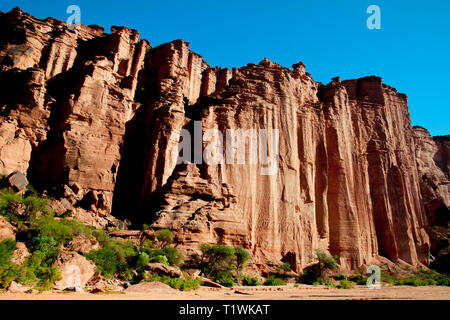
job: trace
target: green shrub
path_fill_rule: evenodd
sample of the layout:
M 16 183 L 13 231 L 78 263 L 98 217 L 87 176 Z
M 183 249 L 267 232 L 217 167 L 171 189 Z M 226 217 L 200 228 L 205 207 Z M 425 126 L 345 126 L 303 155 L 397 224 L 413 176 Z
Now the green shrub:
M 31 195 L 22 199 L 22 203 L 25 204 L 26 208 L 26 215 L 29 216 L 33 216 L 38 212 L 40 212 L 44 214 L 49 214 L 51 210 L 47 209 L 50 202 L 50 200 L 46 199 L 44 199 L 35 195 Z
M 439 273 L 434 270 L 427 270 L 421 269 L 414 273 L 413 273 L 406 277 L 402 277 L 397 274 L 383 273 L 383 277 L 384 281 L 388 282 L 394 285 L 420 286 L 448 286 L 450 282 L 448 277 Z
M 241 246 L 237 246 L 236 248 L 221 244 L 209 245 L 211 244 L 202 244 L 200 247 L 201 255 L 194 254 L 186 266 L 200 269 L 205 277 L 212 279 L 218 282 L 223 281 L 227 286 L 231 286 L 230 278 L 233 282 L 241 282 L 241 274 L 247 263 L 251 259 L 251 255 Z
M 16 279 L 17 271 L 12 264 L 5 266 L 7 265 L 0 266 L 0 289 L 7 289 L 12 281 Z
M 10 239 L 7 239 L 0 242 L 0 265 L 8 264 L 14 252 L 16 247 L 16 243 L 15 241 Z
M 446 274 L 441 274 L 434 270 L 419 269 L 418 271 L 411 271 L 407 274 L 398 272 L 394 272 L 385 270 L 382 270 L 381 277 L 383 281 L 391 284 L 392 285 L 424 286 L 448 286 L 450 283 L 449 278 Z
M 214 245 L 204 244 L 200 246 L 200 250 L 202 251 L 202 255 L 200 263 L 200 268 L 207 278 L 217 279 L 220 273 L 226 272 L 230 272 L 233 270 L 233 266 L 235 255 L 235 250 L 231 247 L 224 245 L 220 244 Z
M 244 276 L 242 280 L 242 285 L 247 286 L 260 286 L 258 278 L 249 276 Z
M 116 274 L 120 268 L 121 262 L 117 258 L 114 250 L 102 248 L 102 249 L 95 251 L 90 251 L 87 255 L 86 253 L 86 258 L 92 260 L 95 264 L 97 268 L 101 275 L 108 279 L 112 278 Z
M 162 249 L 158 249 L 152 248 L 148 246 L 144 246 L 140 245 L 140 252 L 145 252 L 149 257 L 151 262 L 163 263 L 169 265 L 174 266 L 178 266 L 182 264 L 184 257 L 181 252 L 179 252 L 176 248 L 168 247 Z
M 22 203 L 23 200 L 22 197 L 11 190 L 6 189 L 2 189 L 0 192 L 0 215 L 4 216 L 9 222 L 17 224 L 22 223 L 25 217 L 22 217 L 15 212 L 15 208 Z
M 335 270 L 338 266 L 338 265 L 335 259 L 325 251 L 316 248 L 315 253 L 319 261 L 319 270 L 322 272 L 327 269 L 331 270 Z
M 450 286 L 450 277 L 443 277 L 437 280 L 437 285 L 442 286 Z
M 354 287 L 354 282 L 350 281 L 346 279 L 342 279 L 341 281 L 340 279 L 340 285 L 339 283 L 338 288 L 345 289 L 350 289 Z
M 92 251 L 85 255 L 89 259 L 95 263 L 99 272 L 106 278 L 111 278 L 116 274 L 126 280 L 130 280 L 132 277 L 132 272 L 133 268 L 136 268 L 139 258 L 138 253 L 134 245 L 131 241 L 124 241 L 110 238 L 103 230 L 94 230 L 92 233 L 97 240 L 102 246 L 101 250 Z M 143 263 L 142 259 L 140 262 Z
M 286 283 L 283 279 L 277 278 L 273 275 L 269 275 L 266 280 L 264 284 L 266 286 L 282 286 L 286 285 Z
M 250 258 L 250 254 L 241 246 L 237 246 L 235 249 L 236 264 L 236 268 L 238 271 L 242 271 L 242 269 L 243 269 Z
M 9 285 L 15 278 L 15 274 L 17 271 L 14 267 L 10 260 L 13 254 L 15 249 L 16 244 L 15 240 L 7 239 L 0 243 L 0 289 L 6 289 Z
M 167 258 L 169 265 L 174 266 L 178 266 L 183 262 L 184 258 L 184 257 L 181 252 L 180 252 L 175 248 L 169 247 L 164 249 L 163 250 L 163 255 Z
M 222 272 L 217 276 L 216 281 L 220 284 L 226 287 L 232 288 L 234 285 L 234 280 L 231 274 L 231 273 L 224 271 L 226 272 Z
M 291 269 L 291 267 L 290 263 L 287 262 L 283 262 L 282 264 L 277 267 L 277 272 L 284 278 L 286 278 L 286 273 L 290 271 Z
M 19 228 L 25 222 L 35 217 L 36 213 L 40 212 L 45 215 L 49 214 L 51 212 L 48 208 L 49 200 L 41 198 L 35 195 L 30 195 L 24 198 L 17 194 L 11 190 L 7 189 L 2 189 L 0 192 L 0 215 L 5 216 L 8 221 L 19 225 Z
M 306 283 L 311 284 L 315 282 L 324 277 L 325 270 L 335 270 L 338 266 L 336 261 L 334 258 L 324 251 L 316 248 L 315 253 L 319 261 L 315 264 L 308 267 L 304 269 L 302 274 L 299 279 L 302 282 Z
M 334 283 L 329 279 L 328 279 L 323 283 L 328 287 L 335 288 L 337 287 L 335 283 Z
M 5 251 L 5 246 L 0 246 L 0 260 L 4 260 L 0 265 L 0 286 L 5 289 L 13 280 L 25 285 L 30 285 L 41 291 L 52 289 L 54 282 L 61 279 L 61 275 L 57 267 L 54 267 L 54 263 L 59 253 L 61 245 L 66 245 L 76 235 L 82 233 L 91 234 L 91 229 L 74 220 L 68 220 L 60 218 L 54 218 L 48 207 L 49 200 L 40 198 L 34 194 L 29 195 L 24 198 L 9 190 L 4 189 L 0 191 L 0 214 L 6 217 L 12 223 L 16 224 L 18 227 L 17 239 L 25 242 L 31 254 L 24 262 L 21 267 L 11 262 L 9 258 L 5 260 L 4 257 L 11 255 L 15 248 L 12 241 L 8 243 L 9 249 Z M 41 215 L 36 218 L 38 211 Z
M 355 271 L 354 274 L 348 277 L 348 280 L 352 281 L 359 285 L 365 285 L 367 284 L 367 280 L 368 278 L 360 273 L 359 271 Z
M 102 243 L 102 245 L 107 242 L 110 241 L 110 237 L 109 236 L 104 230 L 99 230 L 97 229 L 92 231 L 92 234 L 101 245 Z
M 139 251 L 151 250 L 155 248 L 154 243 L 149 239 L 144 239 L 140 242 L 139 247 Z
M 150 261 L 150 258 L 147 253 L 143 252 L 140 252 L 138 255 L 137 261 L 136 265 L 138 269 L 141 269 L 148 265 Z
M 173 243 L 174 239 L 173 233 L 169 230 L 167 229 L 164 229 L 157 231 L 155 234 L 157 240 L 161 243 L 161 247 L 164 248 L 168 246 L 169 244 Z
M 56 219 L 51 216 L 41 216 L 33 222 L 28 230 L 28 234 L 32 237 L 31 242 L 36 242 L 32 240 L 36 237 L 41 237 L 51 238 L 55 240 L 58 245 L 64 245 L 71 241 L 76 235 L 82 232 L 80 228 L 82 228 L 77 221 L 72 220 L 60 219 Z M 86 228 L 86 232 L 89 233 L 88 228 Z
M 195 290 L 199 288 L 202 282 L 201 278 L 186 277 L 188 278 L 184 279 L 173 277 L 165 276 L 161 276 L 155 273 L 150 273 L 145 276 L 145 281 L 150 282 L 157 281 L 166 284 L 175 289 L 183 291 L 190 290 Z
M 7 210 L 9 206 L 13 203 L 20 202 L 22 202 L 22 197 L 13 191 L 8 189 L 1 189 L 0 192 L 0 215 L 4 215 L 8 214 Z
M 106 278 L 112 278 L 115 274 L 129 281 L 132 277 L 132 270 L 139 259 L 138 255 L 132 242 L 130 241 L 124 241 L 112 239 L 106 240 L 102 239 L 103 248 L 99 250 L 89 252 L 86 257 L 95 263 L 99 272 Z M 134 264 L 133 261 L 137 261 Z
M 31 286 L 41 291 L 49 290 L 53 288 L 53 283 L 61 279 L 61 275 L 57 267 L 53 267 L 54 257 L 49 257 L 45 252 L 35 251 L 32 255 L 27 258 L 22 266 L 19 266 L 10 262 L 8 264 L 0 266 L 0 286 L 3 288 L 7 288 L 12 280 L 16 281 L 22 284 Z
M 51 260 L 51 262 L 55 261 L 60 251 L 58 246 L 58 242 L 52 237 L 44 235 L 43 236 L 39 235 L 31 240 L 32 245 L 30 246 L 32 252 L 38 254 L 42 254 L 42 258 L 46 260 Z
M 348 277 L 344 274 L 336 274 L 334 277 L 335 280 L 348 280 Z
M 150 262 L 157 263 L 162 263 L 168 265 L 169 265 L 168 258 L 164 255 L 158 255 L 150 258 Z
M 35 286 L 35 288 L 41 291 L 51 290 L 53 287 L 53 283 L 61 279 L 61 275 L 58 268 L 53 265 L 55 258 L 54 256 L 49 256 L 42 252 L 36 251 L 29 257 L 28 257 L 23 266 L 19 269 L 19 273 L 17 277 L 17 281 L 22 284 Z
M 10 240 L 3 242 L 0 246 L 0 287 L 5 288 L 14 280 L 22 284 L 34 286 L 37 289 L 42 291 L 51 289 L 54 282 L 61 279 L 61 275 L 57 267 L 54 267 L 53 265 L 59 252 L 58 243 L 53 237 L 37 232 L 37 236 L 31 238 L 29 247 L 31 254 L 25 261 L 23 265 L 19 266 L 11 262 L 10 259 L 15 249 L 15 242 Z

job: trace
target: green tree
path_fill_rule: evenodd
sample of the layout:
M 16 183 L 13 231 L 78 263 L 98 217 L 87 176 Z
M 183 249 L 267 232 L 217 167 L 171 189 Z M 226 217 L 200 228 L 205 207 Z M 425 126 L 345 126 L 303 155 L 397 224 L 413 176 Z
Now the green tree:
M 258 278 L 250 276 L 244 276 L 242 280 L 242 285 L 247 286 L 259 286 L 259 282 Z
M 283 277 L 286 277 L 286 273 L 290 271 L 291 270 L 291 266 L 290 263 L 286 262 L 284 262 L 279 266 L 277 267 L 277 271 L 281 274 L 282 274 Z
M 161 246 L 161 248 L 165 248 L 169 245 L 173 243 L 174 239 L 173 232 L 167 229 L 163 229 L 158 231 L 157 231 L 155 235 L 157 240 L 160 242 Z
M 243 270 L 246 264 L 250 258 L 250 254 L 241 246 L 237 246 L 235 249 L 236 263 L 236 268 L 239 272 Z
M 323 282 L 324 274 L 326 270 L 335 270 L 338 265 L 335 259 L 330 255 L 326 252 L 320 249 L 316 249 L 315 251 L 318 261 L 319 262 L 315 264 L 306 268 L 300 278 L 300 280 L 306 283 Z
M 207 244 L 203 244 L 199 247 L 202 252 L 200 267 L 206 277 L 216 279 L 220 274 L 223 278 L 225 273 L 230 273 L 233 269 L 233 264 L 235 257 L 235 250 L 231 247 L 225 245 L 219 244 L 213 245 Z
M 286 283 L 283 279 L 277 278 L 273 275 L 269 275 L 264 284 L 266 286 L 281 286 L 286 285 Z
M 319 261 L 318 265 L 319 265 L 318 271 L 321 277 L 322 276 L 323 276 L 324 271 L 328 269 L 333 270 L 337 269 L 338 265 L 335 259 L 330 255 L 326 252 L 320 249 L 315 249 L 315 253 Z

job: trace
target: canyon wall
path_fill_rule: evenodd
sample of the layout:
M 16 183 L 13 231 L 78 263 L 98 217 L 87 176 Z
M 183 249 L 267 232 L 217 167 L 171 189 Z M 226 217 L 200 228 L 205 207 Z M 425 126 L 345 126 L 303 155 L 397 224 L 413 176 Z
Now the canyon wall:
M 176 231 L 179 248 L 192 253 L 203 242 L 242 245 L 250 251 L 260 267 L 287 261 L 296 272 L 314 261 L 314 249 L 322 248 L 337 256 L 342 269 L 347 269 L 377 263 L 380 255 L 395 261 L 399 259 L 414 265 L 430 263 L 430 244 L 427 228 L 437 209 L 449 206 L 449 139 L 434 139 L 425 130 L 411 126 L 406 97 L 374 77 L 343 81 L 337 78 L 325 86 L 313 80 L 301 62 L 288 69 L 267 60 L 231 70 L 211 67 L 181 39 L 154 48 L 145 40 L 140 40 L 138 31 L 122 27 L 112 27 L 110 35 L 95 25 L 69 30 L 63 22 L 50 18 L 41 21 L 15 8 L 10 13 L 0 13 L 0 27 L 5 30 L 0 37 L 0 173 L 7 174 L 16 171 L 24 172 L 32 184 L 41 189 L 67 184 L 89 203 L 92 210 L 130 219 L 136 226 L 145 223 L 155 228 L 169 228 Z M 265 163 L 260 159 L 262 137 L 259 130 L 269 130 L 268 139 L 276 138 L 279 157 L 275 163 Z M 213 163 L 198 160 L 214 138 L 223 141 L 223 155 L 234 160 Z M 183 141 L 196 156 L 183 163 L 177 163 L 177 151 L 181 132 L 191 132 L 192 141 Z M 244 150 L 235 148 L 227 132 L 243 135 L 247 142 Z M 222 134 L 212 138 L 211 128 Z M 203 146 L 196 143 L 199 136 L 203 136 Z M 268 175 L 270 164 L 275 171 Z

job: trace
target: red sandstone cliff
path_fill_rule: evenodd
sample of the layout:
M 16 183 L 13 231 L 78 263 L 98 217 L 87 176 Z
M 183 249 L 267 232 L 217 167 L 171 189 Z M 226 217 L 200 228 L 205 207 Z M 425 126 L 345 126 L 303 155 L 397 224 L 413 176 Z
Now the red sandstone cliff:
M 113 27 L 109 35 L 98 25 L 69 30 L 64 23 L 53 19 L 40 20 L 16 9 L 0 15 L 0 27 L 6 31 L 0 37 L 0 170 L 5 174 L 15 171 L 26 172 L 32 184 L 43 189 L 62 184 L 73 186 L 100 212 L 107 212 L 158 228 L 174 228 L 184 250 L 195 250 L 201 242 L 241 244 L 250 250 L 261 265 L 281 260 L 290 262 L 296 271 L 312 262 L 314 249 L 323 248 L 338 256 L 342 268 L 353 268 L 378 262 L 379 255 L 395 260 L 400 259 L 412 264 L 429 264 L 430 243 L 426 229 L 437 208 L 449 205 L 449 183 L 448 140 L 433 140 L 426 131 L 411 127 L 406 96 L 386 85 L 376 76 L 340 82 L 338 78 L 326 86 L 314 82 L 301 62 L 288 69 L 267 60 L 231 70 L 210 67 L 201 56 L 189 50 L 189 43 L 179 40 L 153 48 L 136 31 L 123 27 Z M 194 121 L 201 121 L 204 134 L 207 129 L 279 129 L 279 161 L 275 175 L 261 175 L 262 164 L 177 164 L 171 155 L 179 143 L 172 134 L 182 129 L 195 133 Z

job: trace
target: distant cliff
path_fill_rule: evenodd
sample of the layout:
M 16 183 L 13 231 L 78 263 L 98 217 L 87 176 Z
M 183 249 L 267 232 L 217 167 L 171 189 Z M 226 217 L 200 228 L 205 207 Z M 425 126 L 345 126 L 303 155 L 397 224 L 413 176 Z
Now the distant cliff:
M 70 31 L 63 22 L 50 18 L 41 20 L 16 9 L 0 15 L 0 48 L 0 172 L 7 174 L 16 171 L 24 172 L 35 187 L 45 189 L 64 184 L 77 191 L 94 211 L 129 219 L 137 225 L 145 223 L 155 228 L 175 229 L 182 250 L 195 250 L 202 242 L 240 244 L 250 250 L 260 267 L 281 260 L 289 262 L 296 272 L 313 261 L 315 248 L 323 248 L 338 256 L 338 261 L 344 269 L 377 263 L 379 256 L 414 264 L 428 264 L 430 260 L 429 225 L 436 223 L 436 211 L 448 213 L 449 199 L 449 138 L 433 139 L 425 129 L 411 126 L 406 97 L 374 77 L 343 81 L 337 78 L 325 86 L 313 80 L 301 62 L 288 69 L 267 60 L 231 70 L 210 67 L 201 56 L 189 50 L 189 44 L 180 39 L 154 48 L 145 40 L 140 40 L 138 31 L 114 26 L 107 35 L 100 26 L 84 26 Z M 183 129 L 194 136 L 215 128 L 225 138 L 227 129 L 278 130 L 278 156 L 275 174 L 260 174 L 268 165 L 260 162 L 241 164 L 192 162 L 177 165 L 173 152 L 178 146 L 177 134 Z M 247 159 L 256 151 L 241 150 Z M 192 141 L 193 154 L 197 148 Z

